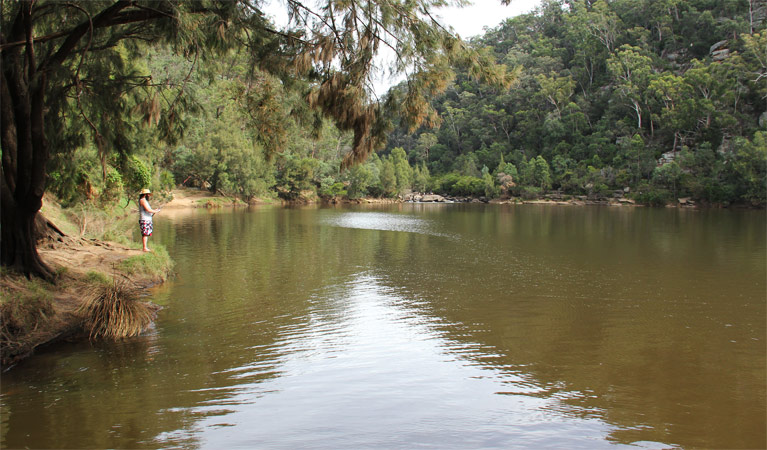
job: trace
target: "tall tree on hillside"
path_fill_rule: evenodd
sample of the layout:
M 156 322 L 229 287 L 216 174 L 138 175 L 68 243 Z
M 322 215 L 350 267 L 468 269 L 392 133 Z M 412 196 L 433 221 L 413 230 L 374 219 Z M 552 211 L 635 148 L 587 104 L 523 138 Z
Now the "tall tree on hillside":
M 629 104 L 637 119 L 637 128 L 641 129 L 643 122 L 643 112 L 645 105 L 644 98 L 647 93 L 647 88 L 652 78 L 652 60 L 642 52 L 639 48 L 624 44 L 619 51 L 612 55 L 607 61 L 607 66 L 617 83 L 617 90 L 620 96 Z M 649 125 L 652 131 L 652 119 Z
M 353 0 L 346 2 L 327 0 L 316 5 L 294 0 L 285 1 L 292 21 L 283 29 L 278 29 L 264 17 L 261 0 L 99 0 L 62 2 L 53 0 L 0 0 L 0 59 L 1 63 L 0 114 L 2 153 L 1 196 L 2 208 L 0 264 L 51 280 L 53 273 L 40 259 L 36 251 L 33 228 L 46 187 L 47 166 L 52 152 L 60 151 L 59 145 L 68 145 L 61 137 L 73 131 L 64 127 L 75 120 L 87 124 L 74 139 L 90 133 L 102 155 L 125 142 L 125 96 L 161 88 L 153 84 L 150 74 L 133 74 L 126 61 L 143 46 L 162 41 L 193 61 L 234 45 L 250 50 L 253 64 L 287 81 L 300 77 L 312 81 L 307 98 L 310 105 L 336 122 L 340 129 L 354 131 L 353 147 L 345 162 L 349 164 L 363 160 L 373 150 L 383 145 L 387 124 L 385 113 L 400 110 L 406 122 L 417 125 L 436 118 L 424 96 L 444 89 L 452 74 L 451 63 L 462 62 L 475 76 L 497 84 L 507 84 L 510 80 L 503 67 L 472 51 L 434 20 L 430 11 L 448 3 L 443 0 Z M 409 81 L 401 96 L 385 104 L 371 100 L 370 79 L 377 72 L 374 56 L 387 46 L 398 56 L 392 71 L 407 74 Z M 139 103 L 148 123 L 158 124 L 168 139 L 184 131 L 177 110 L 183 103 L 181 91 L 162 108 L 155 91 Z M 92 106 L 83 106 L 82 96 L 102 92 L 110 95 L 94 95 Z
M 604 0 L 591 1 L 587 0 L 571 0 L 571 6 L 580 25 L 586 30 L 603 45 L 609 54 L 615 49 L 619 36 L 619 31 L 621 27 L 620 19 L 612 10 L 608 1 Z

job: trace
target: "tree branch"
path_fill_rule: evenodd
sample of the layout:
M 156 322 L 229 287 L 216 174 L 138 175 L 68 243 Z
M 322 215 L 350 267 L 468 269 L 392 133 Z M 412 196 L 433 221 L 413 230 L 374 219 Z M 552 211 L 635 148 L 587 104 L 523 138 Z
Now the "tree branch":
M 132 11 L 121 13 L 124 9 L 134 5 L 133 1 L 123 0 L 118 0 L 117 2 L 94 17 L 91 22 L 84 22 L 74 28 L 66 34 L 67 38 L 54 55 L 46 61 L 41 63 L 41 69 L 49 70 L 58 66 L 69 56 L 76 46 L 79 41 L 89 29 L 94 29 L 105 28 L 117 25 L 155 20 L 161 18 L 166 17 L 167 13 L 151 9 Z

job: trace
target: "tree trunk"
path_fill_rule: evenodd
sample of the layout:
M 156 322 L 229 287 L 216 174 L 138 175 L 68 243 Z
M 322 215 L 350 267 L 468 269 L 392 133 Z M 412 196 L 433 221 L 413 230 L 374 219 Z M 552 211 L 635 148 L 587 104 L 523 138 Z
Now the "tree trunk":
M 25 59 L 17 49 L 6 49 L 2 54 L 0 70 L 0 141 L 2 145 L 2 170 L 0 174 L 0 265 L 18 270 L 28 276 L 37 276 L 47 280 L 53 280 L 53 272 L 40 258 L 36 248 L 35 229 L 35 219 L 42 205 L 42 199 L 45 189 L 46 167 L 49 155 L 47 143 L 44 134 L 44 105 L 43 100 L 46 87 L 46 73 L 35 71 L 34 56 L 27 55 Z M 24 24 L 25 28 L 31 33 L 31 26 Z
M 36 249 L 36 221 L 41 204 L 41 194 L 39 199 L 34 195 L 21 195 L 15 180 L 15 174 L 7 172 L 13 165 L 10 156 L 17 154 L 18 142 L 6 140 L 7 135 L 13 135 L 6 122 L 6 105 L 3 105 L 3 130 L 3 163 L 0 175 L 0 190 L 1 200 L 0 217 L 0 264 L 25 274 L 29 277 L 37 276 L 52 282 L 54 275 L 52 271 L 41 259 Z M 10 187 L 15 185 L 17 188 L 15 193 Z
M 35 220 L 38 215 L 37 211 L 31 212 L 27 209 L 8 205 L 4 188 L 2 212 L 1 255 L 2 265 L 23 273 L 28 277 L 36 276 L 52 282 L 54 278 L 54 273 L 41 259 L 37 251 L 36 244 Z
M 753 35 L 755 30 L 754 21 L 754 0 L 749 0 L 749 26 L 750 32 L 749 34 Z

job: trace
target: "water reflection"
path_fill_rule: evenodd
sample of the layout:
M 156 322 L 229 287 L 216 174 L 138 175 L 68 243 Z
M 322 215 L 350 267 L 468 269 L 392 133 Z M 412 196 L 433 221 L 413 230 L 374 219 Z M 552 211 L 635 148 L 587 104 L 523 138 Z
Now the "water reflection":
M 525 448 L 536 447 L 595 448 L 619 445 L 646 447 L 765 448 L 765 428 L 765 218 L 763 214 L 596 208 L 483 207 L 479 205 L 396 205 L 371 209 L 264 208 L 220 214 L 201 213 L 158 224 L 157 234 L 177 261 L 178 277 L 155 292 L 154 300 L 165 305 L 154 330 L 138 339 L 114 344 L 81 344 L 38 356 L 3 376 L 0 416 L 3 447 L 64 448 L 362 448 Z
M 498 366 L 499 354 L 479 343 L 451 338 L 453 325 L 438 317 L 423 315 L 421 300 L 399 296 L 396 290 L 381 284 L 372 273 L 358 274 L 352 281 L 315 293 L 301 322 L 282 327 L 273 345 L 257 349 L 269 358 L 225 371 L 233 383 L 242 383 L 214 402 L 216 406 L 227 405 L 227 411 L 211 410 L 208 403 L 191 408 L 189 414 L 203 416 L 194 426 L 196 440 L 216 447 L 229 448 L 257 445 L 267 448 L 408 448 L 423 446 L 438 448 L 527 448 L 557 445 L 572 448 L 607 447 L 605 438 L 610 428 L 595 416 L 574 418 L 570 410 L 562 410 L 561 399 L 579 397 L 581 393 L 560 391 L 553 396 L 522 370 Z M 163 447 L 182 445 L 189 440 L 189 429 L 161 434 L 156 440 Z
M 455 238 L 457 237 L 441 233 L 436 231 L 437 227 L 429 221 L 421 217 L 410 215 L 364 211 L 356 211 L 358 212 L 330 213 L 322 215 L 321 223 L 325 225 L 356 229 L 407 232 Z

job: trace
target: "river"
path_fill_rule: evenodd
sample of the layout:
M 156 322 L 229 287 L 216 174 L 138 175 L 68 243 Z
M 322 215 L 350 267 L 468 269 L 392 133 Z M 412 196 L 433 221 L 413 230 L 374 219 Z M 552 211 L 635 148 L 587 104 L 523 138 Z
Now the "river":
M 693 210 L 609 207 L 402 204 L 380 206 L 287 208 L 267 206 L 246 210 L 196 211 L 181 216 L 157 215 L 154 240 L 163 243 L 176 263 L 176 278 L 152 291 L 151 300 L 163 306 L 154 327 L 140 337 L 117 342 L 62 344 L 41 352 L 1 376 L 1 448 L 227 448 L 291 449 L 668 448 L 766 448 L 767 220 L 764 211 Z

